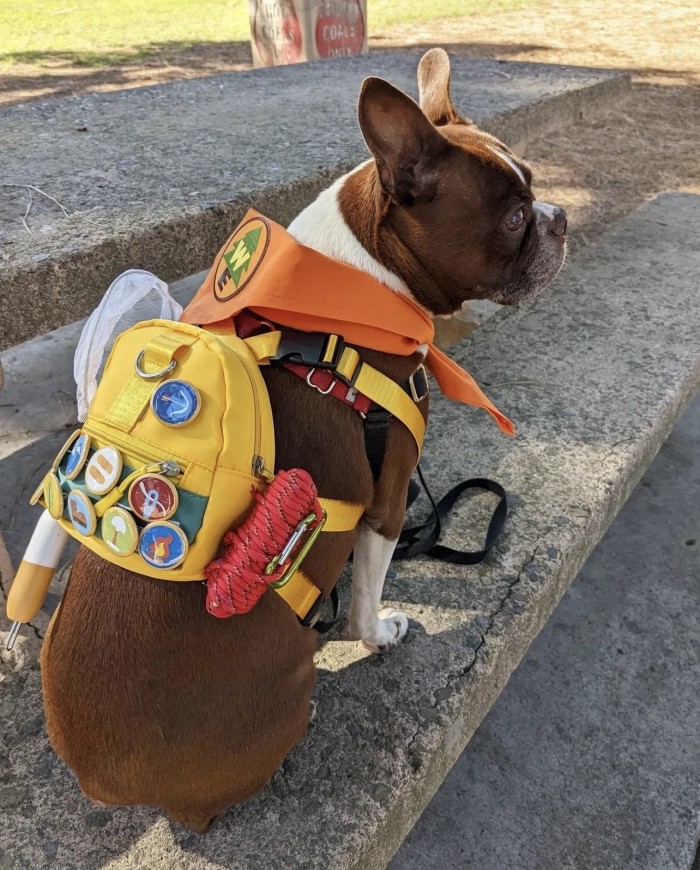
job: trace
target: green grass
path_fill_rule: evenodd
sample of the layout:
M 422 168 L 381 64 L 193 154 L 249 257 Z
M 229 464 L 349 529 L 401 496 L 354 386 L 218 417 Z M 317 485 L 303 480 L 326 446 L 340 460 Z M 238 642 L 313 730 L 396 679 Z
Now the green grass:
M 248 8 L 246 0 L 0 0 L 0 63 L 10 64 L 18 62 L 41 65 L 58 61 L 89 66 L 98 66 L 145 58 L 165 51 L 205 43 L 224 43 L 249 40 Z M 519 8 L 525 0 L 407 0 L 368 0 L 369 35 L 391 25 Z
M 0 0 L 0 60 L 36 63 L 62 59 L 75 63 L 90 65 L 101 65 L 149 55 L 170 44 L 188 45 L 197 43 L 238 41 L 249 38 L 246 0 Z

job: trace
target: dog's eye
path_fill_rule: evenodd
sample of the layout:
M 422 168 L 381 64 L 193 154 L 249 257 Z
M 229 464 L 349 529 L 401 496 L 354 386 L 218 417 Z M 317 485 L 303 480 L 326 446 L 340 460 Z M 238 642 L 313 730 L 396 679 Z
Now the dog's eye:
M 506 228 L 511 231 L 516 231 L 520 229 L 524 222 L 524 213 L 522 208 L 520 208 L 508 218 L 506 222 Z

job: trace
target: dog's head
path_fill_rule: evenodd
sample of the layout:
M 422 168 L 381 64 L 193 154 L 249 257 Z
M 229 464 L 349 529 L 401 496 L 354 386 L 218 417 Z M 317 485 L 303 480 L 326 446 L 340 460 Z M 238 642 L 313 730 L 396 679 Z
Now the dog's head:
M 359 125 L 377 166 L 371 181 L 378 204 L 371 233 L 373 253 L 386 267 L 400 275 L 419 303 L 434 315 L 452 315 L 469 299 L 489 299 L 500 304 L 513 304 L 536 295 L 553 280 L 565 258 L 566 213 L 561 209 L 535 200 L 530 187 L 532 176 L 529 166 L 513 154 L 504 144 L 456 113 L 450 97 L 450 68 L 448 56 L 442 49 L 433 49 L 424 55 L 418 69 L 420 105 L 383 79 L 369 78 L 363 84 L 359 100 Z

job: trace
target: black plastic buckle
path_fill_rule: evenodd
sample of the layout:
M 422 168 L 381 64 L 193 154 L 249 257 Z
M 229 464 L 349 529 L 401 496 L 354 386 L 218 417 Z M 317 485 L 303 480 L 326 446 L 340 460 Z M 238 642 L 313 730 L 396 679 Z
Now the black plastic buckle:
M 281 364 L 285 362 L 290 362 L 309 366 L 315 368 L 334 369 L 340 360 L 345 345 L 342 336 L 317 332 L 305 332 L 284 328 L 282 333 L 277 352 L 274 356 L 269 359 L 270 364 Z M 330 359 L 326 359 L 330 340 L 335 338 L 335 345 Z
M 324 602 L 323 594 L 320 592 L 314 604 L 304 618 L 299 618 L 299 622 L 303 627 L 312 628 L 319 620 Z
M 339 613 L 339 597 L 336 586 L 331 591 L 328 599 L 324 599 L 321 592 L 310 611 L 304 619 L 299 619 L 300 624 L 305 627 L 314 628 L 318 633 L 322 634 L 326 633 L 336 624 Z M 321 621 L 319 618 L 326 601 L 330 601 L 332 608 L 332 613 L 330 619 Z

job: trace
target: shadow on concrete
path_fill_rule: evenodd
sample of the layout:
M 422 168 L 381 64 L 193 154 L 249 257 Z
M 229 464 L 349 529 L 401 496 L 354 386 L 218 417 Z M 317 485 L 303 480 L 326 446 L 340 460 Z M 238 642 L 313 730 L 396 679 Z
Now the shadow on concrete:
M 402 46 L 378 45 L 372 44 L 371 51 L 385 53 L 398 53 L 415 52 L 421 54 L 439 44 L 448 54 L 478 58 L 517 60 L 519 56 L 530 52 L 555 50 L 555 46 L 546 44 L 528 43 L 502 43 L 476 42 L 440 43 L 432 42 L 430 43 L 412 43 Z M 389 38 L 389 34 L 373 33 L 371 39 L 372 43 Z

